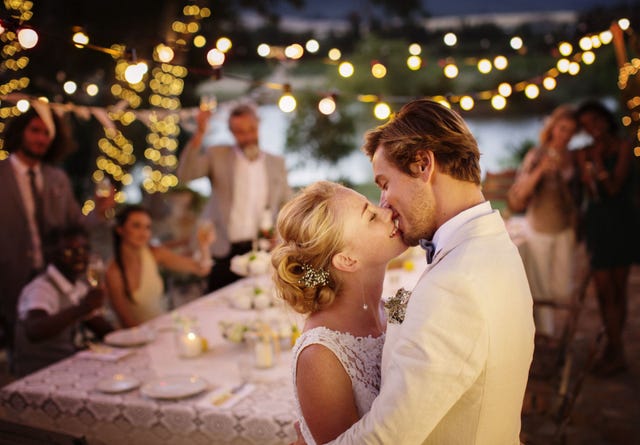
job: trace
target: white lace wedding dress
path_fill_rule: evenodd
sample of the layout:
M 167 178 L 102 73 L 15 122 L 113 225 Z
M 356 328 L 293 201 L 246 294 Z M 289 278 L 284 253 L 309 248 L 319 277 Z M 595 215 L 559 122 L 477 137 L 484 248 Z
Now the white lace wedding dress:
M 381 358 L 385 335 L 377 337 L 356 337 L 350 334 L 334 331 L 324 327 L 317 327 L 305 332 L 299 337 L 293 349 L 292 371 L 296 406 L 302 436 L 308 445 L 315 445 L 316 443 L 312 436 L 302 415 L 297 393 L 295 389 L 296 385 L 296 372 L 298 355 L 306 347 L 313 344 L 320 344 L 331 350 L 340 361 L 351 380 L 357 409 L 360 416 L 369 411 L 372 403 L 379 392 L 381 377 Z

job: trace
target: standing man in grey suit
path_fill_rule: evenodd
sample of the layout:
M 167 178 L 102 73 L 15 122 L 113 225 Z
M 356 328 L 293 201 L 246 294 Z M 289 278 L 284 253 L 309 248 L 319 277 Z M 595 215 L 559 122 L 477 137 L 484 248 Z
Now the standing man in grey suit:
M 82 218 L 79 206 L 73 195 L 69 179 L 65 172 L 52 164 L 68 151 L 71 145 L 68 133 L 59 118 L 45 106 L 38 106 L 37 111 L 33 108 L 9 121 L 4 132 L 4 147 L 10 154 L 8 158 L 0 162 L 0 207 L 2 216 L 0 220 L 0 322 L 6 346 L 12 350 L 18 298 L 24 285 L 44 267 L 42 248 L 44 235 L 52 229 L 80 223 Z
M 267 213 L 272 227 L 279 210 L 291 195 L 284 158 L 264 152 L 259 148 L 258 135 L 259 120 L 254 107 L 243 104 L 232 109 L 228 121 L 230 130 L 236 141 L 236 146 L 212 146 L 203 151 L 201 145 L 211 113 L 210 111 L 200 111 L 197 120 L 198 125 L 197 130 L 182 152 L 177 172 L 178 178 L 183 182 L 205 176 L 209 177 L 212 188 L 211 197 L 208 209 L 216 231 L 216 240 L 212 246 L 212 253 L 215 264 L 209 276 L 209 292 L 236 281 L 240 277 L 229 269 L 232 256 L 248 253 L 252 248 L 252 241 L 257 238 L 263 219 Z

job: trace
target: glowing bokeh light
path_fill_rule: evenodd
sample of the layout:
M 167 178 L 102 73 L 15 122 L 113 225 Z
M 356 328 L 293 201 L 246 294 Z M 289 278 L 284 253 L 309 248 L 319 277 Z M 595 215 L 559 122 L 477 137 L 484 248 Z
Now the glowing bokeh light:
M 451 47 L 452 46 L 456 45 L 457 41 L 457 36 L 453 32 L 449 32 L 444 35 L 443 40 L 445 44 L 446 45 Z
M 311 39 L 307 41 L 305 45 L 305 49 L 310 53 L 314 54 L 318 52 L 320 48 L 319 42 L 315 39 Z
M 459 72 L 458 67 L 454 64 L 450 63 L 445 66 L 443 71 L 445 76 L 450 79 L 452 79 L 458 76 Z
M 501 95 L 494 95 L 491 99 L 491 104 L 494 109 L 499 110 L 503 110 L 506 106 L 507 101 L 505 97 Z
M 329 115 L 336 111 L 336 103 L 333 97 L 329 96 L 321 99 L 318 104 L 318 108 L 321 113 L 325 115 Z
M 343 77 L 347 78 L 352 76 L 353 75 L 355 70 L 353 65 L 349 62 L 345 61 L 341 63 L 340 64 L 338 68 L 339 74 Z
M 533 84 L 528 84 L 525 88 L 524 92 L 526 97 L 530 99 L 534 99 L 538 97 L 540 92 L 539 88 L 537 85 Z
M 522 48 L 524 44 L 522 38 L 518 36 L 515 36 L 510 39 L 510 45 L 512 49 L 516 50 L 516 51 L 521 49 Z
M 74 94 L 77 90 L 77 85 L 75 82 L 71 81 L 66 81 L 63 85 L 63 90 L 68 94 Z
M 377 119 L 382 120 L 387 119 L 391 114 L 391 109 L 389 105 L 387 103 L 383 102 L 378 102 L 374 107 L 373 111 L 374 115 Z

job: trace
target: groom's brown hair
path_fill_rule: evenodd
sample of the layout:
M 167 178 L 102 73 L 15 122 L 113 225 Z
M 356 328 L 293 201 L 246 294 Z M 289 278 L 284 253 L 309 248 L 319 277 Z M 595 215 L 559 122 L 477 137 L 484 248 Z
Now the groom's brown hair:
M 405 104 L 395 117 L 388 122 L 368 132 L 365 136 L 365 142 L 362 149 L 371 159 L 380 145 L 384 147 L 385 157 L 399 169 L 412 176 L 416 175 L 410 170 L 410 165 L 416 161 L 418 152 L 425 150 L 432 151 L 441 172 L 447 174 L 456 179 L 480 184 L 481 178 L 479 161 L 480 155 L 476 140 L 459 114 L 433 100 L 421 99 Z

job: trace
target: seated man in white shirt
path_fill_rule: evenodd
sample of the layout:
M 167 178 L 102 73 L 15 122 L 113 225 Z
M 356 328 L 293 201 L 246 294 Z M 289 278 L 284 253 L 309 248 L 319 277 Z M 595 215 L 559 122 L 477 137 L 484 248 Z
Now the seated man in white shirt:
M 47 269 L 23 288 L 18 301 L 18 320 L 16 324 L 14 351 L 15 366 L 14 371 L 16 375 L 23 376 L 72 355 L 76 352 L 75 336 L 83 323 L 99 338 L 114 329 L 98 310 L 103 306 L 104 288 L 101 284 L 91 288 L 85 279 L 89 255 L 88 235 L 84 227 L 74 226 L 68 228 L 52 231 L 47 238 L 45 253 L 48 264 Z

